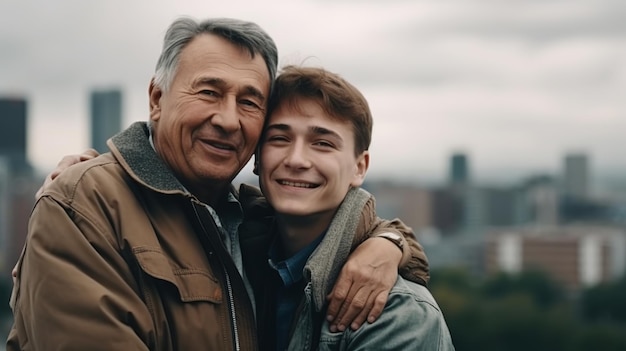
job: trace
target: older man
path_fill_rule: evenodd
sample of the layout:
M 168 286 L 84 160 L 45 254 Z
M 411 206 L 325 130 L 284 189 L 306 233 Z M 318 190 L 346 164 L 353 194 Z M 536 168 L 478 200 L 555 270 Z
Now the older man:
M 14 292 L 14 324 L 7 343 L 7 350 L 231 350 L 256 350 L 257 346 L 253 296 L 244 270 L 238 228 L 244 219 L 244 213 L 231 181 L 251 157 L 261 134 L 267 102 L 276 73 L 277 51 L 271 38 L 255 24 L 232 19 L 215 19 L 198 23 L 189 19 L 179 19 L 167 31 L 155 75 L 149 87 L 150 123 L 136 123 L 108 142 L 111 152 L 70 168 L 49 185 L 37 202 L 31 217 L 27 242 L 20 260 Z M 380 257 L 393 257 L 379 270 L 394 277 L 402 252 L 385 239 L 376 238 L 376 247 L 361 255 L 357 262 L 367 261 L 370 266 L 380 266 Z M 365 283 L 356 282 L 337 296 L 351 299 L 362 293 Z M 348 271 L 344 288 L 353 280 Z M 370 301 L 373 294 L 365 292 L 365 300 Z

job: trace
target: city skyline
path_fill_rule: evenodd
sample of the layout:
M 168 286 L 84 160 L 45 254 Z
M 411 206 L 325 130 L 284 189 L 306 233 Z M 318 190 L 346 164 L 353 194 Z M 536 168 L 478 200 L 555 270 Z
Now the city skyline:
M 275 1 L 274 6 L 248 1 L 236 1 L 208 6 L 202 1 L 182 1 L 155 6 L 149 1 L 90 3 L 60 0 L 52 4 L 43 1 L 29 0 L 21 2 L 6 2 L 0 5 L 0 45 L 7 54 L 0 56 L 0 96 L 22 96 L 29 100 L 29 158 L 38 170 L 49 172 L 63 155 L 77 153 L 89 147 L 89 91 L 119 87 L 124 92 L 123 127 L 137 120 L 147 120 L 147 87 L 154 68 L 164 30 L 172 19 L 184 14 L 196 17 L 224 16 L 248 19 L 259 23 L 278 43 L 280 64 L 299 63 L 323 66 L 344 76 L 362 90 L 370 103 L 375 121 L 369 178 L 396 178 L 419 181 L 446 181 L 448 156 L 463 151 L 471 160 L 472 179 L 479 181 L 514 181 L 536 174 L 560 175 L 563 156 L 570 153 L 583 153 L 589 156 L 592 182 L 608 178 L 626 178 L 626 159 L 622 156 L 626 103 L 620 93 L 626 90 L 626 23 L 626 4 L 613 1 L 572 1 L 487 3 L 476 1 L 455 1 L 440 3 L 427 1 L 357 2 L 347 1 Z M 249 166 L 243 174 L 252 174 Z M 280 13 L 268 8 L 281 8 Z
M 575 152 L 567 152 L 560 155 L 560 159 L 556 160 L 551 169 L 539 170 L 527 170 L 515 174 L 505 173 L 489 177 L 476 177 L 474 169 L 474 160 L 471 153 L 464 150 L 453 149 L 441 159 L 441 169 L 439 174 L 409 176 L 394 174 L 371 174 L 367 178 L 375 181 L 386 180 L 417 183 L 430 186 L 436 186 L 454 182 L 452 173 L 461 172 L 465 182 L 477 185 L 503 185 L 510 186 L 538 176 L 547 176 L 553 178 L 557 181 L 561 179 L 566 182 L 568 167 L 568 159 L 573 158 L 584 158 L 587 180 L 590 192 L 597 194 L 599 189 L 606 191 L 613 189 L 621 189 L 626 196 L 626 178 L 618 174 L 613 177 L 607 175 L 594 177 L 593 158 L 582 150 Z M 105 103 L 112 106 L 102 107 L 109 110 L 113 107 L 113 113 L 114 120 L 107 122 L 106 128 L 109 132 L 120 127 L 120 120 L 119 109 L 124 105 L 119 101 L 124 99 L 123 91 L 118 87 L 110 87 L 105 89 L 97 88 L 90 91 L 87 97 L 89 106 L 89 112 L 86 116 L 87 124 L 88 145 L 81 149 L 69 153 L 77 153 L 88 147 L 94 147 L 93 142 L 94 135 L 98 135 L 99 145 L 104 139 L 103 130 L 97 131 L 98 127 L 94 130 L 92 124 L 94 118 L 98 119 L 98 114 L 103 113 L 94 110 L 94 96 L 101 98 L 105 96 L 110 100 Z M 244 168 L 236 181 L 242 181 L 249 182 L 256 177 L 252 172 L 252 161 Z M 50 171 L 55 166 L 50 164 L 49 169 L 35 163 L 35 171 L 41 175 Z M 0 95 L 0 99 L 20 101 L 28 106 L 28 100 L 14 96 L 7 97 Z M 501 166 L 506 169 L 507 164 Z

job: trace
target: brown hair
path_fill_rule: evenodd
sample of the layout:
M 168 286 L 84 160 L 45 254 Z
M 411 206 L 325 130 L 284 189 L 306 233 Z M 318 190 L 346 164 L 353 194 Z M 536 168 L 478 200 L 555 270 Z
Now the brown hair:
M 268 103 L 268 117 L 280 105 L 286 104 L 291 109 L 299 112 L 298 98 L 310 98 L 316 100 L 324 111 L 330 117 L 340 121 L 350 122 L 353 127 L 355 142 L 355 155 L 357 156 L 370 147 L 373 122 L 371 113 L 366 99 L 358 89 L 337 74 L 328 71 L 322 68 L 296 66 L 290 65 L 283 68 L 275 81 L 273 92 Z

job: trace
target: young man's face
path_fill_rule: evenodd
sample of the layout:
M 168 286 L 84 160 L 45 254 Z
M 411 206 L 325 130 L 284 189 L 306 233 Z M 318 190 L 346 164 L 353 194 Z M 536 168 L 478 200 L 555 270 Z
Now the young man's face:
M 299 113 L 285 104 L 280 105 L 268 118 L 267 128 L 261 145 L 259 169 L 260 182 L 264 195 L 279 214 L 293 216 L 302 216 L 319 215 L 330 220 L 351 186 L 358 187 L 363 182 L 369 161 L 369 155 L 367 150 L 355 157 L 354 131 L 351 123 L 329 118 L 317 102 L 311 99 L 298 99 Z

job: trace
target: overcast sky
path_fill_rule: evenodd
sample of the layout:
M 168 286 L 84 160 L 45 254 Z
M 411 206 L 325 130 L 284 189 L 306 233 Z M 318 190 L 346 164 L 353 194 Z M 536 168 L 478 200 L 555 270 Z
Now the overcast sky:
M 29 158 L 38 168 L 48 172 L 63 155 L 79 152 L 88 147 L 88 94 L 91 89 L 119 87 L 124 91 L 124 125 L 147 118 L 147 89 L 159 52 L 163 35 L 170 22 L 182 14 L 197 18 L 234 17 L 257 22 L 277 41 L 281 64 L 300 63 L 322 66 L 341 74 L 360 88 L 370 102 L 375 120 L 370 177 L 386 176 L 428 181 L 445 178 L 449 154 L 461 150 L 469 154 L 475 179 L 517 179 L 536 172 L 558 174 L 564 153 L 585 152 L 590 156 L 594 176 L 626 174 L 626 0 L 553 1 L 547 0 L 489 1 L 467 0 L 415 1 L 374 0 L 364 1 L 205 1 L 112 0 L 102 1 L 66 0 L 4 0 L 0 2 L 0 94 L 29 98 Z

